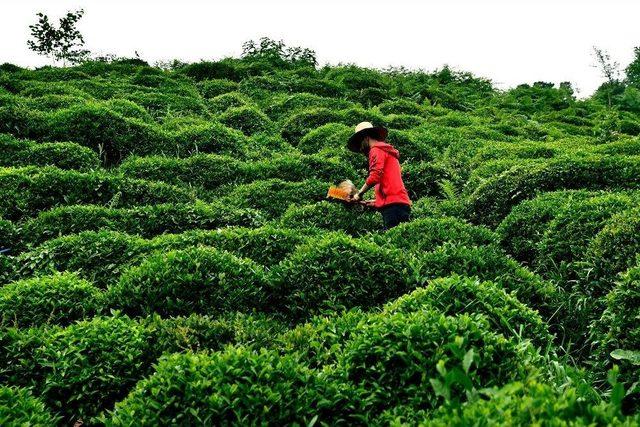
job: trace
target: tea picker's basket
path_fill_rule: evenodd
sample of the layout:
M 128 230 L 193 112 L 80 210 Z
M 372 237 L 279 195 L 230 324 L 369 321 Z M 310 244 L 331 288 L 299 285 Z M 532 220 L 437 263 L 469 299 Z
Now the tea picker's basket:
M 350 201 L 350 197 L 354 195 L 357 191 L 355 186 L 350 180 L 346 180 L 335 186 L 330 186 L 327 194 L 327 198 L 346 202 Z

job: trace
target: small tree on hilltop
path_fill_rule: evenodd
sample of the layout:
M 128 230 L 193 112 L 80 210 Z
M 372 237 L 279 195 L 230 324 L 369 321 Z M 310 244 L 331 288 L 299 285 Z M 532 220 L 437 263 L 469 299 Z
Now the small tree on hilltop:
M 265 58 L 272 59 L 294 63 L 306 63 L 313 66 L 317 65 L 316 52 L 310 49 L 299 47 L 287 47 L 282 40 L 278 41 L 273 40 L 267 37 L 263 37 L 257 42 L 251 40 L 244 43 L 243 45 L 242 58 Z
M 29 49 L 41 55 L 52 57 L 57 61 L 62 60 L 64 66 L 68 62 L 73 64 L 81 62 L 88 56 L 90 52 L 83 48 L 85 42 L 81 33 L 76 27 L 76 25 L 83 15 L 85 10 L 81 9 L 74 12 L 69 12 L 59 20 L 59 26 L 57 27 L 51 24 L 47 15 L 41 13 L 37 13 L 38 21 L 35 25 L 30 25 L 32 39 L 27 42 Z
M 611 108 L 612 104 L 612 99 L 615 90 L 619 91 L 622 86 L 620 80 L 619 63 L 611 60 L 609 53 L 599 48 L 594 46 L 594 54 L 597 64 L 595 65 L 601 72 L 606 81 L 599 90 L 604 88 L 606 94 L 608 107 Z

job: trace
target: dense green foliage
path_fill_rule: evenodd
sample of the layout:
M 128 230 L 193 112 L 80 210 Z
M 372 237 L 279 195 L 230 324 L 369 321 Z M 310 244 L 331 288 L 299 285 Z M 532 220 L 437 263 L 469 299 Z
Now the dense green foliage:
M 213 424 L 284 425 L 636 425 L 640 406 L 639 367 L 640 139 L 640 49 L 621 80 L 605 83 L 591 98 L 577 99 L 570 84 L 538 82 L 498 91 L 490 81 L 446 67 L 433 72 L 365 69 L 354 65 L 318 66 L 314 51 L 265 39 L 244 45 L 242 57 L 154 67 L 139 59 L 91 60 L 68 68 L 0 66 L 0 425 L 174 425 Z M 327 200 L 327 188 L 348 178 L 359 188 L 367 175 L 368 159 L 345 148 L 355 125 L 364 120 L 389 128 L 388 141 L 399 150 L 402 176 L 413 203 L 410 222 L 383 232 L 381 214 L 373 209 Z

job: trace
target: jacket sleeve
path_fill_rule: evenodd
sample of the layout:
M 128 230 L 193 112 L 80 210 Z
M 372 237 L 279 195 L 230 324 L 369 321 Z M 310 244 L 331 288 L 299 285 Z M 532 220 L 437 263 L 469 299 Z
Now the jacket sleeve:
M 379 183 L 382 177 L 385 160 L 387 154 L 383 150 L 372 148 L 369 157 L 369 174 L 365 182 L 367 185 L 371 186 L 375 185 Z

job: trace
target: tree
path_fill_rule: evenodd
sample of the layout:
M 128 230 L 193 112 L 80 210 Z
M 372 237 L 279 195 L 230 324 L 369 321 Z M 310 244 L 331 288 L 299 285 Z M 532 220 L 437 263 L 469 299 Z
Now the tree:
M 316 52 L 310 49 L 299 47 L 287 47 L 282 40 L 278 41 L 273 40 L 267 37 L 261 37 L 258 43 L 252 40 L 245 42 L 243 45 L 242 58 L 264 58 L 293 63 L 306 63 L 313 66 L 317 65 Z
M 612 96 L 614 91 L 619 90 L 621 86 L 619 76 L 620 78 L 619 63 L 611 60 L 609 53 L 599 48 L 594 46 L 594 55 L 596 59 L 596 63 L 595 67 L 599 68 L 606 81 L 598 90 L 604 89 L 606 94 L 608 107 L 611 108 L 612 104 Z
M 29 26 L 33 39 L 27 42 L 29 49 L 41 55 L 52 57 L 57 61 L 62 60 L 64 66 L 68 62 L 73 64 L 78 63 L 85 59 L 91 53 L 83 48 L 85 42 L 82 35 L 75 26 L 84 14 L 84 10 L 81 9 L 74 12 L 68 12 L 64 17 L 60 18 L 58 27 L 50 23 L 48 16 L 42 13 L 37 13 L 38 23 Z
M 628 83 L 635 86 L 640 86 L 640 47 L 634 47 L 634 60 L 629 64 L 625 70 L 627 78 Z

